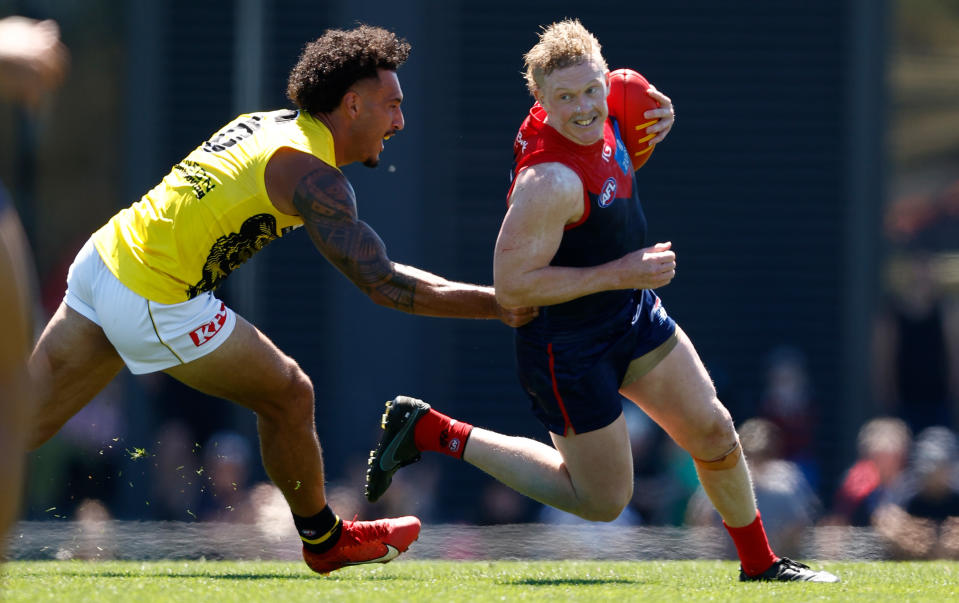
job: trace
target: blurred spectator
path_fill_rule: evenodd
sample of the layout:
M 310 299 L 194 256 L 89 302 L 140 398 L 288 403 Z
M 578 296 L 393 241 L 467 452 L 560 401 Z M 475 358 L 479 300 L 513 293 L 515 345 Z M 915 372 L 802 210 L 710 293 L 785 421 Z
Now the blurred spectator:
M 125 440 L 125 419 L 121 402 L 122 390 L 120 383 L 114 382 L 107 386 L 81 411 L 71 418 L 62 431 L 42 450 L 31 452 L 28 457 L 28 481 L 26 515 L 29 520 L 72 518 L 83 499 L 101 500 L 115 512 L 113 504 L 123 483 L 131 476 L 122 479 L 122 468 L 130 453 L 130 446 Z
M 927 253 L 915 252 L 892 263 L 893 268 L 890 273 L 890 295 L 877 320 L 875 331 L 875 374 L 877 395 L 886 412 L 903 418 L 915 434 L 933 424 L 955 428 L 952 406 L 955 390 L 957 352 L 959 344 L 959 327 L 955 302 L 944 297 L 933 269 L 932 259 Z
M 472 521 L 479 525 L 498 525 L 530 522 L 535 521 L 546 523 L 552 523 L 552 518 L 544 510 L 553 508 L 538 503 L 495 480 L 484 480 L 480 503 L 477 507 Z M 574 516 L 558 511 L 575 519 L 579 519 Z
M 764 388 L 760 397 L 758 412 L 760 416 L 770 421 L 777 426 L 781 437 L 780 450 L 782 458 L 798 465 L 813 488 L 819 487 L 819 466 L 814 453 L 815 428 L 819 424 L 805 357 L 799 349 L 791 346 L 780 346 L 769 353 L 766 363 Z
M 773 422 L 761 418 L 754 418 L 745 422 L 739 430 L 742 447 L 751 471 L 757 500 L 770 543 L 781 556 L 801 557 L 803 535 L 813 525 L 821 509 L 819 501 L 797 464 L 781 458 L 783 433 Z M 700 487 L 691 500 L 687 512 L 687 524 L 697 526 L 721 526 L 721 519 Z M 729 556 L 735 556 L 735 550 L 727 544 Z
M 245 523 L 254 522 L 255 514 L 249 499 L 248 482 L 250 475 L 250 464 L 253 458 L 250 442 L 238 433 L 230 430 L 224 430 L 215 433 L 208 439 L 202 450 L 203 463 L 197 471 L 201 487 L 201 492 L 198 511 L 198 519 L 211 521 Z
M 6 322 L 3 336 L 0 340 L 0 483 L 4 484 L 0 498 L 0 543 L 10 525 L 17 517 L 22 492 L 25 427 L 30 420 L 28 405 L 33 396 L 27 366 L 32 330 L 31 306 L 35 288 L 32 258 L 19 217 L 1 182 L 0 185 L 0 312 Z M 67 49 L 61 42 L 57 23 L 51 20 L 39 21 L 17 16 L 0 18 L 0 100 L 9 99 L 33 110 L 46 95 L 58 87 L 68 70 L 69 56 Z M 0 561 L 4 547 L 0 546 Z
M 698 479 L 692 459 L 651 419 L 633 403 L 625 402 L 623 408 L 631 443 L 635 478 L 633 494 L 629 509 L 637 514 L 636 523 L 651 525 L 681 525 L 688 501 L 699 485 Z
M 836 493 L 831 514 L 822 522 L 831 525 L 849 525 L 859 527 L 869 526 L 873 514 L 890 490 L 902 476 L 908 457 L 912 438 L 908 426 L 900 419 L 889 417 L 880 417 L 867 422 L 859 431 L 857 442 L 858 459 L 846 472 Z
M 899 487 L 890 496 L 888 502 L 880 506 L 873 517 L 874 527 L 885 540 L 896 557 L 908 559 L 937 559 L 942 558 L 959 559 L 959 447 L 955 433 L 944 427 L 931 427 L 922 431 L 916 438 L 910 464 Z
M 53 20 L 38 21 L 20 16 L 10 16 L 0 20 L 0 98 L 8 98 L 32 109 L 39 105 L 46 94 L 60 86 L 69 68 L 69 53 L 60 40 L 59 25 Z
M 200 485 L 198 472 L 200 465 L 198 458 L 199 447 L 189 426 L 178 420 L 171 420 L 158 427 L 155 436 L 155 452 L 153 452 L 153 474 L 149 481 L 151 493 L 147 502 L 150 516 L 154 519 L 188 521 L 197 518 L 196 511 L 199 507 Z

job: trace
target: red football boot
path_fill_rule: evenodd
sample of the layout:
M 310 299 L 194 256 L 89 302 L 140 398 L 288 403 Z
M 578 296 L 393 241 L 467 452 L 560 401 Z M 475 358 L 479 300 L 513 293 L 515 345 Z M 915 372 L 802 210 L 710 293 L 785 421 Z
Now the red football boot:
M 345 566 L 375 563 L 387 563 L 406 550 L 418 537 L 421 525 L 420 520 L 411 516 L 372 521 L 355 521 L 343 520 L 342 531 L 337 544 L 331 549 L 323 553 L 313 553 L 304 548 L 303 552 L 304 560 L 310 568 L 319 573 L 326 574 Z

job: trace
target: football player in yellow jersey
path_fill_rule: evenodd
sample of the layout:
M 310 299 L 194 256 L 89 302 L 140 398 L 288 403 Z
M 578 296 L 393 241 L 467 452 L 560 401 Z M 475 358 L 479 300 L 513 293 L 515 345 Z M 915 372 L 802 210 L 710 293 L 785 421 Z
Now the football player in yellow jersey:
M 30 364 L 50 370 L 29 442 L 33 448 L 44 443 L 126 365 L 135 373 L 163 371 L 197 390 L 241 404 L 256 412 L 263 465 L 290 505 L 308 566 L 323 574 L 347 565 L 390 561 L 417 539 L 421 523 L 414 517 L 365 521 L 341 520 L 327 504 L 321 450 L 314 424 L 314 388 L 305 372 L 257 329 L 213 296 L 215 287 L 233 269 L 268 242 L 301 223 L 323 256 L 376 303 L 416 314 L 451 317 L 499 319 L 514 327 L 533 318 L 535 309 L 504 310 L 496 302 L 493 288 L 459 283 L 389 260 L 384 244 L 371 227 L 358 218 L 354 190 L 338 167 L 355 162 L 376 166 L 385 140 L 403 128 L 402 93 L 396 71 L 408 57 L 409 45 L 385 29 L 361 25 L 351 30 L 330 30 L 307 46 L 289 77 L 288 94 L 299 110 L 242 115 L 189 155 L 160 184 L 94 234 L 70 268 L 64 300 L 40 336 Z M 206 236 L 198 249 L 196 236 Z

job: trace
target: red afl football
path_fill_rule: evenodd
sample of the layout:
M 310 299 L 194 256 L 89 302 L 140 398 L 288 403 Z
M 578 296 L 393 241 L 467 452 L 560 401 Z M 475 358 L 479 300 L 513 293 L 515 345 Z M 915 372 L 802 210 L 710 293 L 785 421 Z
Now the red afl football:
M 635 170 L 639 169 L 651 156 L 653 147 L 646 144 L 656 135 L 646 133 L 646 128 L 656 123 L 658 119 L 649 119 L 644 117 L 644 113 L 651 109 L 659 108 L 659 103 L 647 94 L 650 84 L 644 76 L 632 69 L 618 69 L 610 72 L 609 81 L 610 89 L 607 101 L 610 116 L 616 119 L 619 124 L 621 135 L 629 153 Z

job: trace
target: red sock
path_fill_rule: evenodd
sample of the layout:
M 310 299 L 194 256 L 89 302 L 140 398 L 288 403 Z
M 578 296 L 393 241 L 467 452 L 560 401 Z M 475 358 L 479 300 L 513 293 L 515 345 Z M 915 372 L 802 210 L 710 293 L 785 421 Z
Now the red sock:
M 432 409 L 416 422 L 414 436 L 416 447 L 422 451 L 429 451 L 440 452 L 458 459 L 462 458 L 467 440 L 473 428 L 470 424 L 455 420 Z
M 755 520 L 747 526 L 739 527 L 731 527 L 723 523 L 733 540 L 744 572 L 750 576 L 761 574 L 774 564 L 778 559 L 771 549 L 764 529 L 759 511 L 757 509 L 757 515 Z

